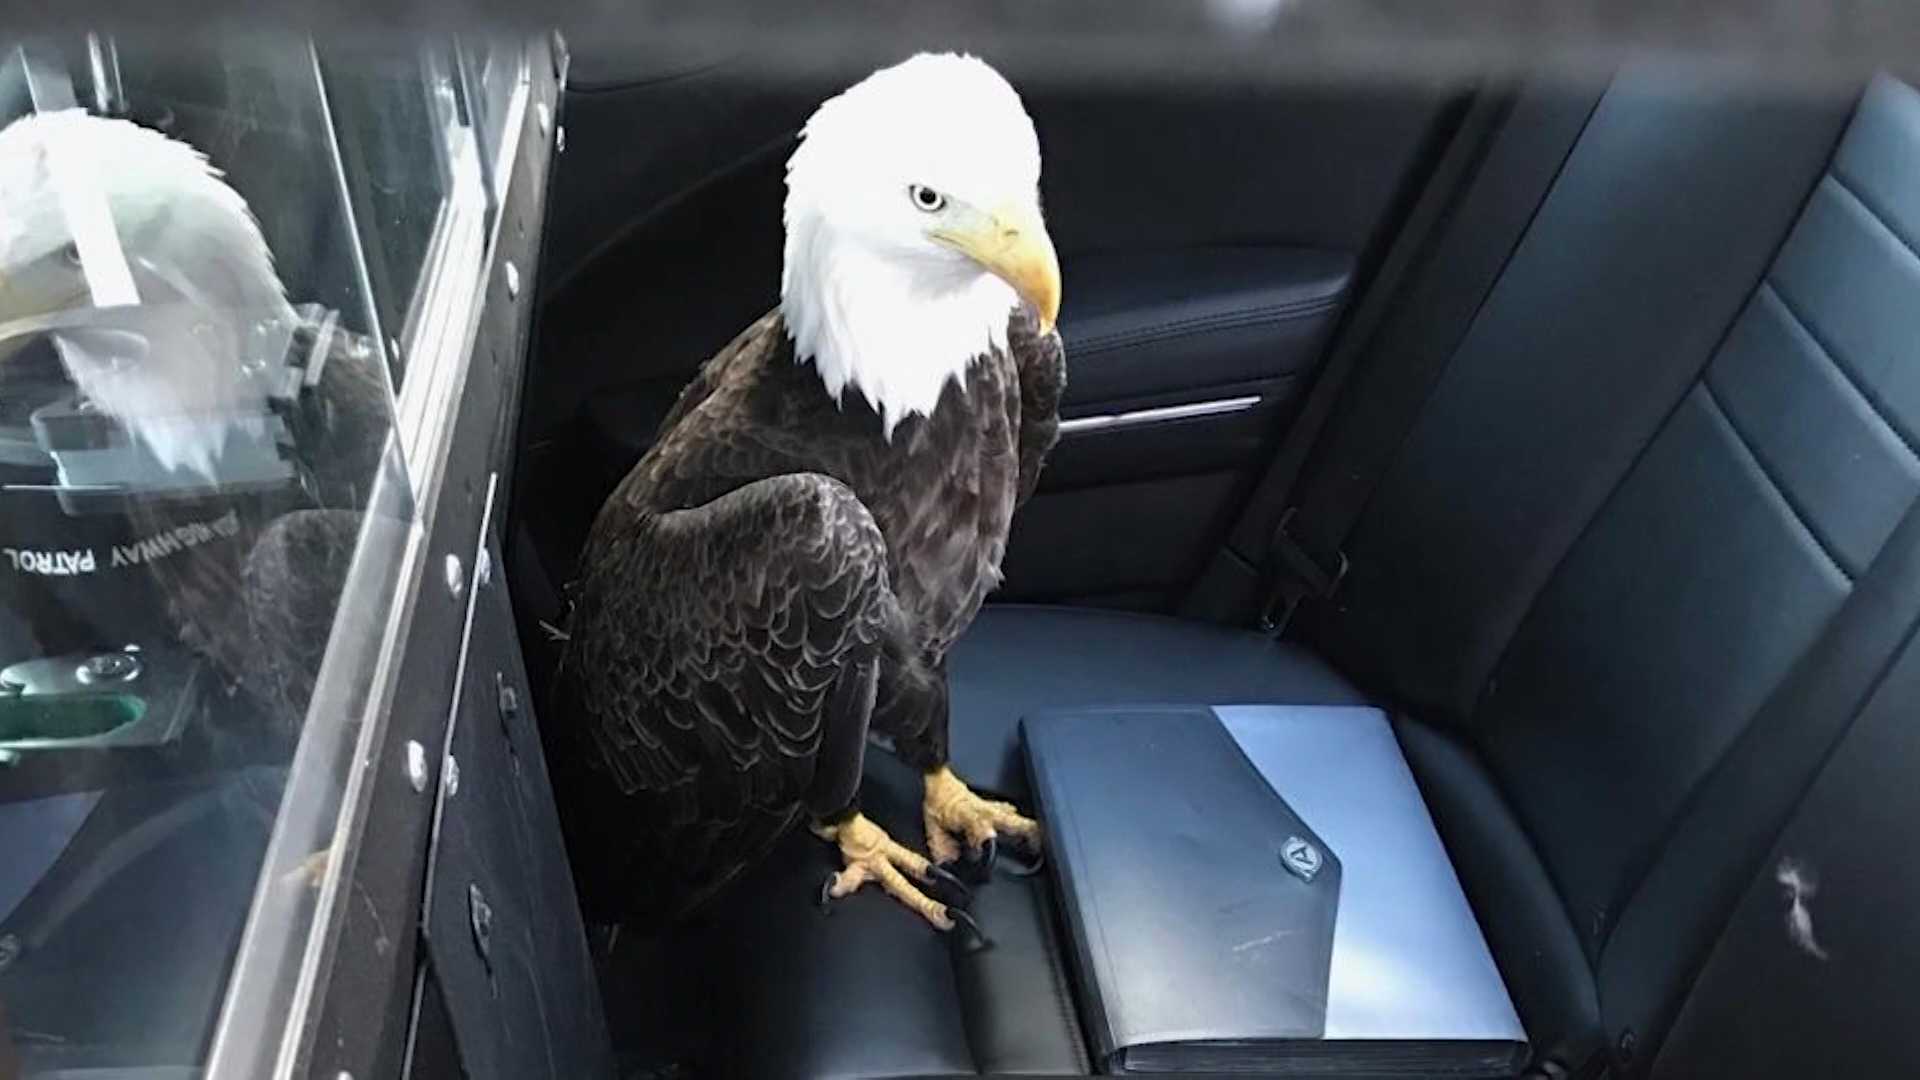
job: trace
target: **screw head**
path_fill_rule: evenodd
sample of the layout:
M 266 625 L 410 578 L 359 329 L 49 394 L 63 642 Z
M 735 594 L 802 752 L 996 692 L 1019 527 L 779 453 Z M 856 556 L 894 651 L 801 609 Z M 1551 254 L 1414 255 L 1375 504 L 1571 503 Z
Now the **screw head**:
M 562 125 L 557 129 L 555 148 L 557 154 L 564 154 L 566 149 L 567 140 L 565 127 Z
M 454 755 L 448 754 L 445 760 L 443 775 L 443 784 L 446 796 L 451 797 L 457 794 L 460 780 L 460 771 L 457 759 Z
M 518 718 L 520 711 L 520 700 L 516 688 L 507 682 L 502 672 L 496 672 L 495 679 L 498 711 L 502 721 L 510 722 Z
M 450 595 L 457 599 L 464 594 L 465 586 L 465 571 L 460 559 L 457 555 L 449 553 L 445 558 L 443 568 L 445 585 Z
M 492 559 L 488 548 L 482 547 L 478 552 L 476 561 L 475 574 L 476 587 L 485 588 L 491 584 L 492 566 Z
M 503 268 L 506 289 L 509 299 L 517 298 L 520 290 L 520 276 L 516 266 L 511 260 L 504 261 Z
M 142 666 L 138 657 L 126 652 L 106 652 L 91 656 L 81 663 L 75 673 L 77 680 L 84 684 L 131 681 L 141 673 Z
M 538 127 L 543 136 L 549 132 L 551 125 L 551 111 L 548 105 L 544 102 L 537 102 L 535 108 Z
M 416 740 L 408 740 L 405 746 L 406 761 L 405 766 L 410 784 L 417 793 L 425 793 L 429 776 L 424 746 Z

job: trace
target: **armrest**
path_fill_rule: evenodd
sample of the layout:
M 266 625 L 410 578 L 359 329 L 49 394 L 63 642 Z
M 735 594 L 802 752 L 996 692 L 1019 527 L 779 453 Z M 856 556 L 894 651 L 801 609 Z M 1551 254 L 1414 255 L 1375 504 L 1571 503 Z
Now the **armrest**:
M 1068 308 L 1061 322 L 1070 369 L 1064 408 L 1070 416 L 1098 405 L 1278 379 L 1302 373 L 1313 367 L 1347 293 L 1352 274 L 1352 258 L 1342 253 L 1300 248 L 1234 248 L 1082 257 L 1068 268 Z

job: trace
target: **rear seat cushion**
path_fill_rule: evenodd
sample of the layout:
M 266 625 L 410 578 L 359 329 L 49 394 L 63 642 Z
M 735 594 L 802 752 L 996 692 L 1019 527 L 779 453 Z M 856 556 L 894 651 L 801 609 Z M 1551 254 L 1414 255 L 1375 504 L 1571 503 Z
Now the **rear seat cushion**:
M 806 1078 L 980 1073 L 1085 1074 L 1089 1066 L 1052 914 L 1053 900 L 1046 876 L 1026 881 L 1002 874 L 977 892 L 973 911 L 996 945 L 984 952 L 964 953 L 877 890 L 865 890 L 821 916 L 812 905 L 821 882 L 837 866 L 833 849 L 802 832 L 790 837 L 700 924 L 710 970 L 720 982 L 707 999 L 719 1027 L 711 1042 L 723 1075 Z M 1359 703 L 1360 694 L 1329 667 L 1304 651 L 1253 634 L 1167 618 L 1086 610 L 998 606 L 984 611 L 951 659 L 956 768 L 980 786 L 1025 797 L 1026 787 L 1016 741 L 1020 716 L 1046 706 L 1125 701 Z M 868 754 L 862 808 L 904 843 L 923 846 L 919 778 L 888 755 Z
M 1401 716 L 1395 723 L 1396 734 L 1483 929 L 1535 1051 L 1551 1057 L 1567 1053 L 1561 1044 L 1601 1028 L 1601 1016 L 1593 972 L 1553 881 L 1529 837 L 1475 751 L 1461 740 L 1430 725 Z
M 950 656 L 952 754 L 956 770 L 977 787 L 1024 799 L 1028 789 L 1016 733 L 1021 716 L 1042 708 L 1125 703 L 1196 704 L 1363 704 L 1365 699 L 1351 683 L 1312 652 L 1252 632 L 1160 616 L 1084 609 L 1006 605 L 987 607 Z
M 1023 880 L 1002 874 L 977 889 L 972 912 L 996 944 L 990 949 L 970 953 L 872 886 L 835 903 L 829 915 L 814 906 L 822 881 L 839 866 L 834 848 L 800 830 L 790 836 L 705 920 L 711 966 L 722 982 L 712 999 L 720 1024 L 712 1051 L 719 1076 L 808 1078 L 974 1074 L 1075 1075 L 1088 1073 L 1087 1060 L 1049 910 L 1045 877 Z M 902 842 L 923 849 L 918 775 L 876 751 L 869 755 L 862 809 Z

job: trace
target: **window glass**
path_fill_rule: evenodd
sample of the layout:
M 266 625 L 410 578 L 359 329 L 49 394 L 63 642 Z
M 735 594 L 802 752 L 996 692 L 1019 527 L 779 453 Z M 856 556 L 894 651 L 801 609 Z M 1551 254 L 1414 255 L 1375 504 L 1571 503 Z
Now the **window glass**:
M 402 570 L 421 527 L 401 455 L 397 395 L 408 366 L 393 363 L 423 295 L 448 274 L 477 280 L 480 252 L 441 257 L 434 246 L 462 116 L 451 47 L 326 54 L 293 37 L 160 49 L 81 34 L 72 39 L 0 44 L 0 1048 L 28 1077 L 104 1070 L 262 1077 L 288 1058 L 288 1032 L 333 865 L 337 828 L 365 741 Z
M 456 83 L 446 74 L 452 62 L 450 48 L 393 47 L 327 51 L 321 56 L 328 97 L 337 131 L 344 176 L 365 245 L 370 290 L 387 338 L 386 345 L 397 382 L 404 377 L 408 346 L 420 326 L 420 314 L 426 303 L 424 268 L 433 254 L 436 237 L 444 234 L 446 207 L 453 167 L 444 133 L 462 128 Z

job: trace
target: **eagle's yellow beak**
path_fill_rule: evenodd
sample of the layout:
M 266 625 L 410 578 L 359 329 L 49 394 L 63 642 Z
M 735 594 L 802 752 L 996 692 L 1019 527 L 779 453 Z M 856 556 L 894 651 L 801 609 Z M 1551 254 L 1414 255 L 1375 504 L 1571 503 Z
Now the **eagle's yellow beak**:
M 1042 333 L 1051 332 L 1056 324 L 1061 298 L 1060 268 L 1054 246 L 1037 212 L 1011 203 L 957 227 L 933 230 L 933 236 L 972 258 L 1013 287 L 1017 294 L 1036 311 Z

